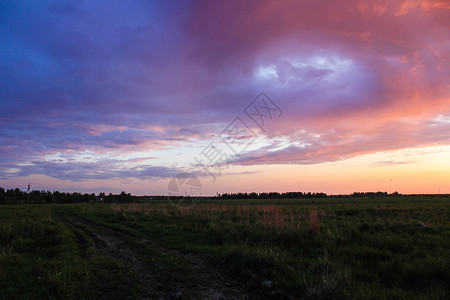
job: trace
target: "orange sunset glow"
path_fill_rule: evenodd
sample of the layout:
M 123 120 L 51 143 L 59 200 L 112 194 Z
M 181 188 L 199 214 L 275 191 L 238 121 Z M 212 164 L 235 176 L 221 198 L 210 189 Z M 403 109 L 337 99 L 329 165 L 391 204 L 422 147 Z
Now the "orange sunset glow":
M 180 173 L 193 174 L 201 181 L 204 195 L 243 192 L 295 191 L 346 194 L 365 191 L 414 194 L 450 193 L 450 5 L 448 1 L 351 1 L 182 1 L 177 3 L 153 2 L 144 7 L 137 4 L 114 3 L 102 11 L 96 1 L 50 5 L 45 9 L 36 3 L 1 3 L 0 66 L 0 187 L 25 189 L 29 183 L 36 190 L 50 190 L 117 193 L 123 190 L 138 195 L 166 195 L 169 180 Z

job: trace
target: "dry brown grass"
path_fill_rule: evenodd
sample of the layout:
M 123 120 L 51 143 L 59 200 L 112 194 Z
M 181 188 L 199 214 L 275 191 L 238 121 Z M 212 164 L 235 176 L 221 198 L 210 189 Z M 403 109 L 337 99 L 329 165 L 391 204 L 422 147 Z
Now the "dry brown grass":
M 153 213 L 159 213 L 167 216 L 172 215 L 194 216 L 212 220 L 225 217 L 236 222 L 244 224 L 248 226 L 253 225 L 260 225 L 268 228 L 283 229 L 294 229 L 307 228 L 314 232 L 319 233 L 320 229 L 320 218 L 334 215 L 333 211 L 320 211 L 315 207 L 307 209 L 303 208 L 291 209 L 281 205 L 267 204 L 256 205 L 244 204 L 219 204 L 209 203 L 205 204 L 201 203 L 185 208 L 181 209 L 170 204 L 143 204 L 131 203 L 129 204 L 111 204 L 111 209 L 117 213 L 140 213 L 147 216 Z
M 317 207 L 313 207 L 313 208 L 309 210 L 309 229 L 314 232 L 319 233 L 320 230 L 320 226 L 319 213 L 317 209 Z

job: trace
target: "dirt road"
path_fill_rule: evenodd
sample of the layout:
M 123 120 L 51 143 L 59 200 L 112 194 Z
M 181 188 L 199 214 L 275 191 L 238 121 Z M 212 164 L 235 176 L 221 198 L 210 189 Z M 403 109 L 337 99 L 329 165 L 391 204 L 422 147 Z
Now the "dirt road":
M 91 237 L 95 250 L 127 266 L 135 274 L 141 285 L 140 299 L 220 299 L 224 300 L 239 299 L 248 299 L 244 286 L 232 278 L 228 277 L 220 268 L 214 265 L 206 258 L 196 254 L 188 253 L 182 253 L 176 250 L 166 248 L 154 242 L 144 238 L 130 231 L 107 226 L 85 218 L 60 218 L 67 226 L 77 228 Z M 156 251 L 161 255 L 168 256 L 172 259 L 186 262 L 185 269 L 187 280 L 178 280 L 151 266 L 143 259 L 141 250 L 137 250 L 133 244 L 137 241 L 143 243 L 152 251 Z M 196 278 L 190 281 L 189 278 Z

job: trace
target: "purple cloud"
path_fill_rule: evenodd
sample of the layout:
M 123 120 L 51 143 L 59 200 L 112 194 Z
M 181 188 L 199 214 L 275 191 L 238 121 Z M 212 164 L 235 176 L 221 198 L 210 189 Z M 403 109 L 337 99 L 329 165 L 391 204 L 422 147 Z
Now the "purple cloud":
M 100 161 L 48 162 L 47 155 L 91 151 L 101 154 L 113 152 L 118 155 L 142 150 L 157 151 L 176 148 L 185 143 L 200 143 L 216 137 L 260 91 L 265 91 L 284 111 L 283 117 L 272 124 L 262 136 L 267 139 L 283 137 L 291 143 L 282 147 L 273 140 L 271 144 L 235 158 L 234 163 L 246 165 L 284 163 L 308 164 L 334 161 L 372 152 L 428 145 L 449 144 L 448 123 L 441 121 L 430 123 L 437 116 L 447 116 L 449 112 L 450 49 L 447 42 L 450 31 L 449 6 L 443 1 L 428 1 L 411 6 L 408 1 L 353 1 L 266 1 L 148 2 L 137 1 L 104 4 L 98 1 L 3 2 L 0 6 L 0 167 L 4 176 L 42 174 L 76 180 L 84 178 L 97 179 L 123 177 L 165 177 L 175 171 L 156 160 L 154 165 L 128 166 L 104 173 Z M 179 150 L 188 153 L 193 150 L 188 147 Z

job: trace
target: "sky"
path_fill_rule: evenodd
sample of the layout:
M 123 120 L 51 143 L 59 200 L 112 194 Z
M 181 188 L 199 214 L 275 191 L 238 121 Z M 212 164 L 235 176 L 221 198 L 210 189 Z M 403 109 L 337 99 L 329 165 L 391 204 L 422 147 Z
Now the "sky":
M 303 191 L 342 194 L 365 191 L 381 191 L 407 193 L 450 193 L 450 2 L 445 0 L 343 1 L 302 0 L 296 1 L 0 1 L 0 187 L 25 189 L 29 183 L 32 189 L 106 193 L 124 191 L 140 195 L 167 195 L 170 180 L 179 174 L 191 174 L 199 179 L 203 195 L 231 192 Z

